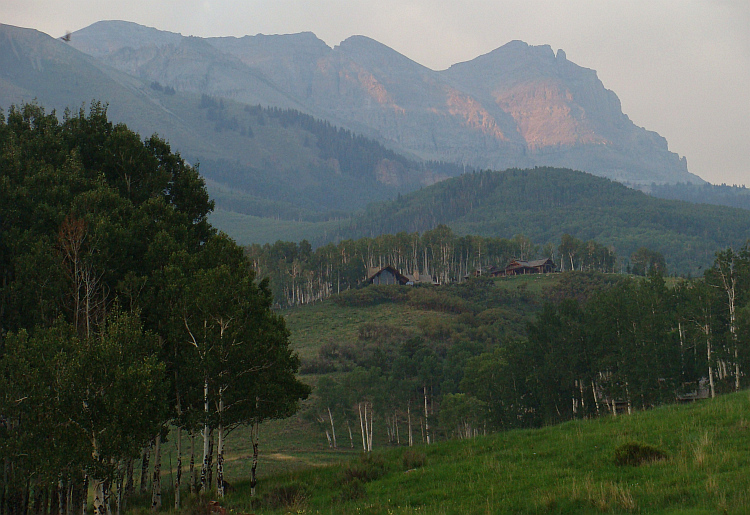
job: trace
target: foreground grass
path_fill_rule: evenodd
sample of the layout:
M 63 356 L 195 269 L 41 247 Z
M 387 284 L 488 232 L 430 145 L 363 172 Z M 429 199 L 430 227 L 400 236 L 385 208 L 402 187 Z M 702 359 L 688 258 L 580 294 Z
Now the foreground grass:
M 430 446 L 386 450 L 332 465 L 301 469 L 262 480 L 256 501 L 249 497 L 249 485 L 240 481 L 224 504 L 237 512 L 254 513 L 646 513 L 747 513 L 750 499 L 750 397 L 744 392 L 689 406 L 671 406 L 629 416 L 607 417 L 589 421 L 577 421 L 542 429 L 513 431 L 466 441 L 453 441 Z M 635 466 L 617 466 L 614 461 L 615 448 L 627 442 L 642 442 L 656 447 L 668 454 L 668 459 Z

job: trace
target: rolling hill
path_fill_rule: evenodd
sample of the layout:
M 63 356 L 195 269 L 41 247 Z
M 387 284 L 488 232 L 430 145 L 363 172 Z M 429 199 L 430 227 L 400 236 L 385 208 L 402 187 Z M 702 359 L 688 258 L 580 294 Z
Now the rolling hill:
M 339 238 L 354 238 L 401 232 L 423 232 L 444 223 L 460 234 L 510 238 L 516 234 L 523 234 L 539 245 L 548 242 L 558 244 L 562 235 L 567 233 L 583 240 L 594 240 L 605 245 L 612 245 L 620 258 L 626 258 L 639 247 L 645 246 L 663 253 L 672 272 L 697 274 L 712 261 L 715 251 L 728 246 L 740 247 L 750 236 L 750 211 L 743 209 L 658 199 L 613 181 L 573 170 L 552 168 L 469 173 L 439 183 L 388 202 L 372 205 L 338 234 Z

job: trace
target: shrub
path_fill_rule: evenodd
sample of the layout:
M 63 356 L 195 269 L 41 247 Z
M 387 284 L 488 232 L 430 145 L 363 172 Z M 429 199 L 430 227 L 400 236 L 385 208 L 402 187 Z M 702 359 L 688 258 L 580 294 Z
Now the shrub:
M 343 483 L 339 498 L 342 502 L 363 499 L 366 495 L 366 490 L 363 482 L 358 479 L 353 480 L 345 483 Z
M 432 288 L 412 288 L 409 293 L 409 304 L 415 307 L 431 311 L 461 314 L 470 310 L 464 300 L 449 294 L 444 291 L 438 291 Z
M 424 452 L 419 451 L 410 449 L 404 452 L 402 456 L 402 464 L 405 470 L 409 470 L 419 468 L 424 466 L 426 462 L 426 456 Z
M 358 481 L 364 483 L 378 479 L 387 473 L 385 463 L 382 457 L 372 455 L 368 453 L 361 456 L 358 462 L 350 463 L 343 471 L 343 483 L 348 483 Z
M 629 465 L 632 466 L 638 466 L 644 463 L 652 462 L 666 459 L 668 457 L 665 452 L 651 445 L 634 442 L 629 442 L 616 447 L 614 457 L 616 465 L 623 466 Z
M 264 497 L 265 503 L 272 509 L 279 509 L 283 508 L 287 509 L 301 506 L 305 503 L 308 495 L 307 486 L 299 482 L 294 482 L 284 485 L 278 486 L 269 491 Z

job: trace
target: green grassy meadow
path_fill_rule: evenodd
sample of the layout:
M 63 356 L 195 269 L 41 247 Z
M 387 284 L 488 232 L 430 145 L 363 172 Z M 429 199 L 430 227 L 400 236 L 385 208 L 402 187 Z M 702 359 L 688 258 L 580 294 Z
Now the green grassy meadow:
M 228 435 L 225 475 L 233 489 L 221 503 L 236 514 L 441 513 L 749 513 L 750 506 L 750 393 L 742 392 L 688 405 L 675 405 L 616 417 L 606 414 L 591 420 L 580 420 L 534 430 L 515 430 L 458 441 L 438 433 L 436 444 L 425 446 L 417 426 L 414 446 L 387 444 L 382 421 L 376 412 L 373 453 L 362 454 L 359 427 L 352 424 L 353 447 L 344 424 L 337 424 L 338 449 L 330 449 L 324 431 L 305 411 L 316 395 L 313 387 L 313 398 L 302 405 L 299 413 L 289 419 L 266 422 L 261 426 L 257 497 L 250 497 L 249 480 L 253 452 L 247 429 L 240 428 Z M 360 345 L 359 332 L 363 324 L 386 324 L 421 337 L 467 314 L 427 309 L 409 292 L 403 301 L 348 306 L 333 299 L 284 311 L 292 345 L 303 361 L 314 359 L 324 343 Z M 545 288 L 559 284 L 562 274 L 495 279 L 490 286 L 514 294 L 515 312 L 482 304 L 479 290 L 464 299 L 478 320 L 486 315 L 533 313 L 546 295 Z M 667 454 L 667 459 L 622 467 L 614 462 L 617 447 L 633 442 L 651 445 Z M 163 457 L 165 488 L 169 490 L 174 451 L 172 438 Z M 310 373 L 301 375 L 301 379 L 314 387 L 321 375 Z M 188 512 L 201 513 L 201 502 L 195 500 Z M 200 461 L 200 437 L 196 438 L 196 461 Z M 460 290 L 448 286 L 446 295 L 458 295 Z M 183 454 L 189 452 L 189 439 L 183 441 Z
M 689 405 L 664 407 L 646 412 L 567 423 L 535 430 L 518 430 L 461 441 L 442 442 L 434 445 L 385 449 L 330 465 L 309 467 L 262 478 L 256 501 L 249 498 L 249 486 L 241 480 L 224 504 L 239 513 L 443 513 L 448 514 L 499 513 L 747 513 L 750 500 L 750 396 L 743 392 Z M 629 441 L 653 445 L 667 454 L 667 459 L 634 466 L 618 466 L 614 461 L 615 449 Z

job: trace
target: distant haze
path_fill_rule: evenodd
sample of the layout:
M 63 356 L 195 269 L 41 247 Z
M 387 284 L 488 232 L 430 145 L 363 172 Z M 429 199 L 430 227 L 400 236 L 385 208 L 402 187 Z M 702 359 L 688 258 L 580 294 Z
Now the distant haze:
M 370 36 L 424 65 L 437 70 L 491 51 L 513 39 L 564 49 L 570 60 L 597 71 L 605 86 L 617 92 L 625 112 L 636 124 L 658 132 L 669 141 L 671 150 L 687 157 L 690 171 L 713 183 L 750 184 L 750 98 L 750 3 L 746 0 L 492 0 L 469 0 L 465 2 L 438 0 L 382 0 L 378 2 L 355 0 L 179 0 L 114 2 L 110 0 L 1 0 L 0 23 L 33 28 L 57 37 L 103 19 L 122 19 L 188 35 L 211 36 L 287 33 L 311 31 L 332 46 L 355 33 Z

